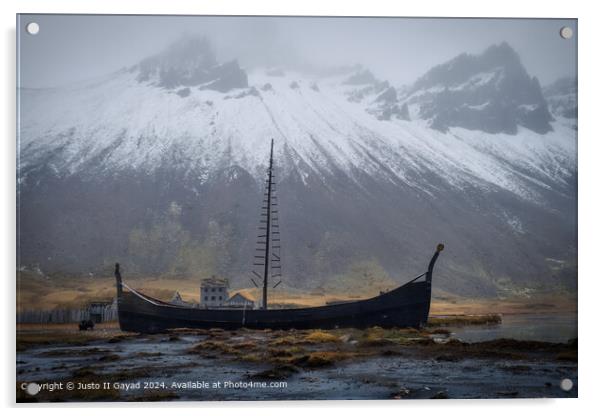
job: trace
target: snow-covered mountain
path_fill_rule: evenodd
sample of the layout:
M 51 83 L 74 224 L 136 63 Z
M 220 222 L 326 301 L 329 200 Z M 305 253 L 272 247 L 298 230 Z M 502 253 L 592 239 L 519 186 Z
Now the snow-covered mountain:
M 544 95 L 548 103 L 551 112 L 560 118 L 577 119 L 577 79 L 573 77 L 563 77 L 551 84 L 546 86 L 543 90 Z
M 181 275 L 221 274 L 247 285 L 270 138 L 275 138 L 286 285 L 313 289 L 355 274 L 380 274 L 400 282 L 422 272 L 435 244 L 442 240 L 449 246 L 435 287 L 457 293 L 490 294 L 537 289 L 571 288 L 575 283 L 576 229 L 576 140 L 573 119 L 550 115 L 537 80 L 529 76 L 508 44 L 493 46 L 478 56 L 462 55 L 430 71 L 409 87 L 398 87 L 376 79 L 368 69 L 355 67 L 320 76 L 279 68 L 244 70 L 235 62 L 219 63 L 208 41 L 186 37 L 163 52 L 126 69 L 96 80 L 57 89 L 20 89 L 19 185 L 20 193 L 20 253 L 22 266 L 39 266 L 45 273 L 103 273 L 118 259 L 130 273 Z
M 389 119 L 393 116 L 407 120 L 411 118 L 415 119 L 426 120 L 431 128 L 446 132 L 451 127 L 456 127 L 493 133 L 517 134 L 519 125 L 543 135 L 552 130 L 551 117 L 537 78 L 530 76 L 522 65 L 518 54 L 506 43 L 490 47 L 479 55 L 462 54 L 448 62 L 434 67 L 421 77 L 411 86 L 397 90 L 385 82 L 379 82 L 368 72 L 358 73 L 349 79 L 355 83 L 360 79 L 373 86 L 373 91 L 378 93 L 376 109 L 384 119 Z M 359 95 L 370 90 L 364 88 Z

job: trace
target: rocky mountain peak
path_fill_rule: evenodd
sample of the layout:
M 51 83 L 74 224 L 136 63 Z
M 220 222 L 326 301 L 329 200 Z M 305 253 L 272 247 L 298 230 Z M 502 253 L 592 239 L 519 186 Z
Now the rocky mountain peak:
M 451 127 L 460 127 L 492 133 L 516 134 L 519 126 L 525 127 L 538 133 L 543 134 L 552 130 L 550 123 L 552 120 L 538 80 L 528 74 L 515 50 L 507 42 L 489 47 L 479 55 L 463 54 L 433 68 L 415 82 L 408 90 L 404 99 L 410 105 L 416 106 L 418 117 L 430 121 L 431 127 L 445 132 Z
M 489 46 L 481 55 L 477 57 L 482 63 L 484 66 L 493 67 L 497 66 L 510 67 L 515 67 L 523 69 L 520 57 L 516 51 L 505 41 L 501 43 Z
M 138 70 L 137 81 L 142 82 L 150 82 L 156 86 L 169 89 L 184 87 L 198 86 L 204 89 L 212 89 L 225 92 L 235 88 L 243 88 L 248 86 L 248 80 L 246 72 L 240 68 L 237 61 L 232 61 L 221 64 L 217 61 L 216 55 L 210 41 L 206 37 L 190 36 L 183 36 L 160 53 L 144 59 L 132 69 Z
M 467 53 L 463 53 L 444 63 L 434 67 L 416 81 L 411 88 L 410 92 L 435 86 L 452 87 L 465 82 L 475 75 L 488 71 L 492 73 L 513 72 L 528 77 L 527 73 L 522 64 L 519 56 L 513 48 L 507 43 L 503 43 L 490 46 L 481 55 L 472 55 Z

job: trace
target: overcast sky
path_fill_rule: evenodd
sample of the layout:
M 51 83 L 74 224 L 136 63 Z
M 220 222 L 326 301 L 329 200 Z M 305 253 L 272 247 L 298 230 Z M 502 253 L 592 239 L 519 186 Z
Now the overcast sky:
M 505 41 L 516 49 L 529 73 L 538 77 L 543 85 L 563 76 L 576 74 L 576 24 L 576 20 L 520 19 L 329 18 L 265 17 L 139 16 L 50 15 L 21 15 L 18 29 L 20 41 L 20 86 L 33 87 L 58 86 L 105 75 L 160 51 L 183 34 L 200 34 L 208 36 L 214 44 L 219 60 L 237 58 L 243 67 L 251 68 L 256 65 L 288 66 L 301 63 L 323 66 L 362 64 L 371 69 L 378 77 L 398 85 L 409 84 L 430 68 L 463 52 L 480 53 L 489 45 Z M 562 26 L 571 26 L 575 34 L 571 40 L 563 40 L 558 33 Z M 40 32 L 34 36 L 25 33 L 25 27 L 31 20 L 40 24 Z

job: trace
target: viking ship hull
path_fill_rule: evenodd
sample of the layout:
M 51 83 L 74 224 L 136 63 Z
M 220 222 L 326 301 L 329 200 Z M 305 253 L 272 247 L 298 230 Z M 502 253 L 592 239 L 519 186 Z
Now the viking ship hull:
M 235 329 L 242 327 L 256 329 L 307 329 L 311 328 L 328 329 L 340 327 L 352 327 L 361 328 L 374 326 L 389 327 L 421 327 L 427 322 L 430 302 L 430 292 L 428 282 L 415 282 L 371 299 L 353 302 L 318 307 L 294 309 L 274 309 L 270 310 L 256 309 L 249 310 L 239 309 L 200 309 L 160 303 L 136 292 L 123 292 L 118 302 L 119 323 L 122 330 L 136 332 L 159 332 L 175 328 L 212 328 Z
M 241 328 L 260 329 L 327 329 L 347 327 L 364 328 L 373 326 L 388 327 L 421 327 L 426 324 L 430 307 L 432 274 L 434 264 L 442 248 L 441 244 L 431 261 L 427 272 L 402 286 L 373 298 L 352 302 L 309 308 L 287 309 L 206 309 L 186 307 L 168 303 L 152 298 L 122 283 L 118 267 L 116 270 L 118 302 L 118 313 L 120 328 L 124 331 L 147 333 L 155 333 L 177 328 L 212 328 L 235 329 Z

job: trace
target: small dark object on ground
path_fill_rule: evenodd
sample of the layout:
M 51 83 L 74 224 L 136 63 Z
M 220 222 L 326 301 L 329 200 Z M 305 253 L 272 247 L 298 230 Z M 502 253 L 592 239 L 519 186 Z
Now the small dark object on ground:
M 410 389 L 405 387 L 401 387 L 398 391 L 392 394 L 391 397 L 393 399 L 401 399 L 407 397 L 411 394 L 411 390 Z
M 461 360 L 461 357 L 452 355 L 440 355 L 435 358 L 436 361 L 441 362 L 457 362 Z
M 282 364 L 270 369 L 266 370 L 250 376 L 250 378 L 269 379 L 281 379 L 289 377 L 291 374 L 299 372 L 299 370 L 296 366 L 288 364 Z
M 381 355 L 384 356 L 400 356 L 404 354 L 402 352 L 388 349 L 389 350 L 384 350 Z
M 93 330 L 95 325 L 93 324 L 95 323 L 91 320 L 82 320 L 79 324 L 79 330 L 82 331 L 89 330 Z
M 447 392 L 445 391 L 439 391 L 430 398 L 433 399 L 449 399 L 449 396 Z

